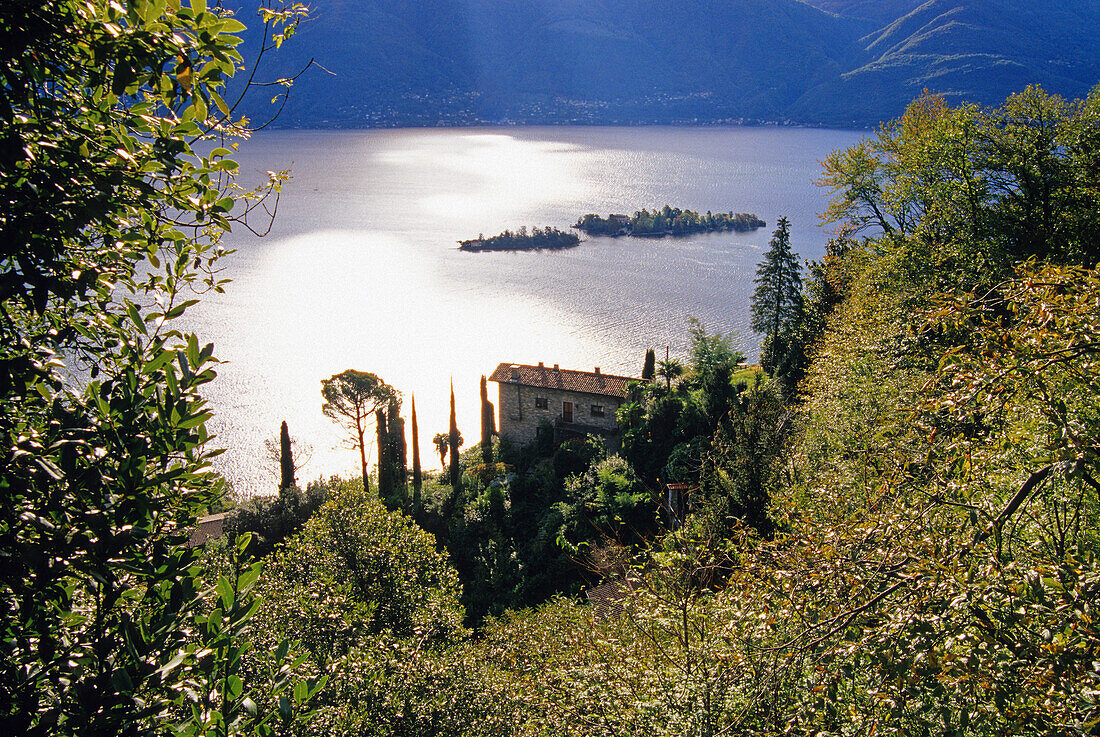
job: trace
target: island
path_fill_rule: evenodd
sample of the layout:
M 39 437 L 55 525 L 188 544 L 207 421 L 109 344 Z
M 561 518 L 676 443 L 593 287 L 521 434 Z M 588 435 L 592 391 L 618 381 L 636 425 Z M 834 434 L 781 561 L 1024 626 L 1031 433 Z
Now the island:
M 727 231 L 744 232 L 767 226 L 765 222 L 753 214 L 739 213 L 708 213 L 701 215 L 697 212 L 666 206 L 662 209 L 651 212 L 645 209 L 634 213 L 633 217 L 620 214 L 611 214 L 604 218 L 592 213 L 582 216 L 573 227 L 589 235 L 614 237 L 627 235 L 651 237 L 684 236 L 702 233 Z
M 548 226 L 544 228 L 533 227 L 530 231 L 524 226 L 517 232 L 506 230 L 499 235 L 488 237 L 480 235 L 475 239 L 459 241 L 459 250 L 470 251 L 517 251 L 570 248 L 578 245 L 581 241 L 576 234 L 562 231 Z

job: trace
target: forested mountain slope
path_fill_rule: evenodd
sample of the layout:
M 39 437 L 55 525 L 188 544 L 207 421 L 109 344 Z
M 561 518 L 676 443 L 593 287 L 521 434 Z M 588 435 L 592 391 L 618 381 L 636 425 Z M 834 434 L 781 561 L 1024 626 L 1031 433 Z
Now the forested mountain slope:
M 403 0 L 321 0 L 311 4 L 312 19 L 282 49 L 271 75 L 288 77 L 312 59 L 319 65 L 300 77 L 279 124 L 356 126 L 517 122 L 641 123 L 739 120 L 868 126 L 899 115 L 907 102 L 927 87 L 951 100 L 995 104 L 1011 91 L 1035 82 L 1066 96 L 1083 96 L 1100 77 L 1100 58 L 1093 40 L 1100 27 L 1100 11 L 1087 0 L 1010 3 L 1003 0 L 893 0 L 876 4 L 862 0 L 696 0 L 677 4 L 659 0 L 442 0 L 428 4 Z M 244 9 L 242 0 L 228 3 Z

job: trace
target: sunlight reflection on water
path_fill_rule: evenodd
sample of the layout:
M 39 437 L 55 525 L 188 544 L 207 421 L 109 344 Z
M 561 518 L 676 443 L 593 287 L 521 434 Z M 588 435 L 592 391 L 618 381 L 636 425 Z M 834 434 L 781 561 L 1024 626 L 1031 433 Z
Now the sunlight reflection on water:
M 755 339 L 746 331 L 748 303 L 756 266 L 780 214 L 792 219 L 792 243 L 804 258 L 820 256 L 826 236 L 816 225 L 825 196 L 811 183 L 825 154 L 858 138 L 851 132 L 765 129 L 674 129 L 539 128 L 498 130 L 288 131 L 260 135 L 243 147 L 240 159 L 244 173 L 293 164 L 294 181 L 286 188 L 272 235 L 261 241 L 235 234 L 226 241 L 239 251 L 227 260 L 228 292 L 204 299 L 187 319 L 203 340 L 213 340 L 223 364 L 208 395 L 217 414 L 212 426 L 227 449 L 218 466 L 242 494 L 273 492 L 275 467 L 264 459 L 263 439 L 275 437 L 282 419 L 314 453 L 301 478 L 356 473 L 357 455 L 342 448 L 334 425 L 320 413 L 320 380 L 350 367 L 375 373 L 404 392 L 406 419 L 410 392 L 416 395 L 424 467 L 439 468 L 430 438 L 447 427 L 449 381 L 454 378 L 460 428 L 469 444 L 479 436 L 478 378 L 501 362 L 558 363 L 565 367 L 629 374 L 639 371 L 645 347 L 670 345 L 675 355 L 685 350 L 687 315 L 699 317 L 710 329 L 736 333 L 745 351 L 755 353 Z M 583 212 L 627 212 L 667 204 L 701 210 L 756 212 L 770 227 L 748 234 L 714 234 L 688 239 L 594 239 L 563 252 L 472 254 L 457 251 L 455 241 L 525 225 L 567 227 Z

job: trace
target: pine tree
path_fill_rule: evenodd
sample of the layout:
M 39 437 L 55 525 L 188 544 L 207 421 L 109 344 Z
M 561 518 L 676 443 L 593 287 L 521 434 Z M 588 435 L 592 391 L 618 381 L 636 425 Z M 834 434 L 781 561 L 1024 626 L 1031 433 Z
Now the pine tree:
M 790 224 L 786 218 L 781 218 L 763 260 L 758 267 L 751 307 L 751 326 L 754 331 L 765 336 L 762 345 L 761 363 L 764 370 L 777 376 L 786 383 L 785 367 L 791 363 L 792 338 L 802 319 L 803 307 L 801 288 L 801 266 L 790 246 Z
M 351 447 L 359 450 L 364 490 L 370 490 L 369 472 L 367 467 L 365 438 L 371 416 L 377 410 L 386 406 L 396 391 L 374 374 L 350 369 L 322 381 L 323 413 L 341 425 L 348 434 Z

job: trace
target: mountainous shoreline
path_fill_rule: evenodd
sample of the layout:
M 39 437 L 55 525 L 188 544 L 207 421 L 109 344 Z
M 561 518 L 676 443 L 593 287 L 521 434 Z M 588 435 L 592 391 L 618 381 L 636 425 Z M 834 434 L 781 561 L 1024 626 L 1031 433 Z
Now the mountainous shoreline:
M 1100 49 L 1094 40 L 1100 28 L 1100 7 L 1088 0 L 1038 0 L 1022 5 L 1002 0 L 702 0 L 674 4 L 659 0 L 440 0 L 429 5 L 410 0 L 321 0 L 311 4 L 311 17 L 260 72 L 262 78 L 289 77 L 314 62 L 297 81 L 275 125 L 283 127 L 370 127 L 525 124 L 777 124 L 861 128 L 898 116 L 908 102 L 926 89 L 943 94 L 949 103 L 995 104 L 1033 82 L 1067 98 L 1084 97 L 1100 78 Z M 270 117 L 270 95 L 262 94 L 247 102 L 244 111 L 259 122 Z M 243 1 L 234 3 L 246 25 L 254 22 Z M 245 57 L 255 46 L 255 30 L 245 34 Z

